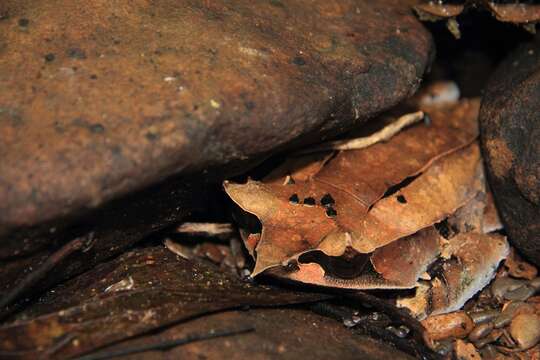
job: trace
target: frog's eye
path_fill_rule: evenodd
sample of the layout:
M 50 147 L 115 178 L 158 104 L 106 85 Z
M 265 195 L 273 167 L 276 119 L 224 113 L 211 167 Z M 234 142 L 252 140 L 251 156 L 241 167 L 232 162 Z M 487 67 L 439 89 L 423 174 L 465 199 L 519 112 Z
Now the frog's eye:
M 297 194 L 292 194 L 289 199 L 289 201 L 290 203 L 295 205 L 299 203 L 299 198 Z

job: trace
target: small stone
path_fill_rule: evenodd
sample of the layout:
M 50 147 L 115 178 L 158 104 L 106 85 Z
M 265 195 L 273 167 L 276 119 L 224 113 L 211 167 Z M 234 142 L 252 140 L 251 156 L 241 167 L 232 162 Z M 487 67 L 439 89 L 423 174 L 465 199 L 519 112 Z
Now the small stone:
M 455 344 L 454 349 L 455 355 L 457 360 L 480 360 L 482 359 L 480 355 L 477 351 L 474 345 L 458 339 Z
M 431 339 L 435 341 L 451 338 L 464 338 L 473 330 L 474 324 L 470 317 L 464 311 L 458 311 L 453 313 L 431 316 L 421 322 L 422 323 Z
M 500 277 L 495 280 L 491 286 L 491 292 L 493 296 L 499 300 L 503 299 L 505 294 L 510 291 L 517 289 L 520 287 L 524 286 L 527 282 L 523 280 L 514 279 L 509 277 Z
M 472 332 L 470 333 L 468 337 L 470 341 L 475 342 L 488 335 L 494 328 L 494 327 L 493 323 L 484 323 L 474 328 Z
M 499 316 L 493 320 L 494 328 L 501 328 L 511 323 L 512 319 L 518 314 L 529 313 L 534 313 L 534 307 L 529 304 L 520 301 L 516 301 L 508 304 L 503 308 L 503 310 Z
M 511 291 L 506 292 L 504 296 L 505 299 L 509 300 L 524 301 L 535 294 L 536 290 L 535 288 L 529 285 L 526 285 Z
M 521 350 L 529 349 L 537 344 L 540 340 L 540 316 L 536 314 L 518 314 L 512 321 L 510 325 L 510 334 L 516 342 Z
M 469 315 L 475 324 L 475 325 L 479 325 L 490 321 L 494 319 L 501 314 L 500 313 L 500 312 L 496 310 L 486 310 L 482 311 L 470 313 L 469 314 Z
M 483 348 L 483 347 L 496 341 L 503 335 L 503 331 L 500 329 L 494 329 L 489 335 L 484 337 L 475 343 L 476 348 Z

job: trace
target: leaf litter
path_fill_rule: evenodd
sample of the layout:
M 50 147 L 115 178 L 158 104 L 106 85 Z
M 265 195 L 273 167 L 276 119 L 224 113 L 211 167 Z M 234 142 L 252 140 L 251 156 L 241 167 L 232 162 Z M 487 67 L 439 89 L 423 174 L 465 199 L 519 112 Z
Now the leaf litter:
M 256 262 L 253 276 L 263 273 L 308 284 L 337 288 L 366 290 L 373 289 L 416 289 L 415 295 L 398 299 L 397 304 L 408 308 L 419 318 L 456 310 L 492 280 L 499 263 L 508 256 L 509 247 L 505 237 L 491 232 L 501 228 L 490 192 L 486 187 L 480 151 L 476 141 L 478 134 L 477 118 L 479 103 L 477 99 L 465 99 L 441 104 L 420 105 L 421 113 L 429 116 L 429 122 L 412 121 L 415 115 L 407 114 L 398 118 L 389 131 L 376 131 L 370 141 L 369 135 L 361 139 L 343 140 L 318 146 L 320 152 L 293 154 L 261 180 L 248 179 L 246 183 L 224 182 L 225 191 L 242 210 L 257 217 L 263 227 L 261 233 L 245 230 L 244 242 Z M 349 144 L 361 144 L 357 149 Z

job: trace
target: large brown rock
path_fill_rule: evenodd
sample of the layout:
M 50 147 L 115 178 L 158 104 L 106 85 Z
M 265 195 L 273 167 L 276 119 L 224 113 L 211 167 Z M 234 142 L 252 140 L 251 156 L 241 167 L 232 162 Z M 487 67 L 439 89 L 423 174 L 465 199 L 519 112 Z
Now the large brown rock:
M 431 38 L 404 3 L 398 0 L 371 1 L 333 0 L 284 2 L 277 0 L 253 2 L 249 0 L 225 1 L 74 1 L 2 0 L 0 9 L 0 239 L 9 237 L 13 230 L 44 223 L 96 207 L 111 199 L 158 182 L 173 175 L 191 173 L 218 166 L 226 167 L 230 171 L 217 174 L 218 178 L 235 172 L 230 166 L 246 160 L 257 160 L 276 150 L 318 140 L 344 130 L 395 104 L 415 90 L 429 61 L 432 48 Z
M 540 87 L 540 38 L 537 41 L 523 46 L 510 56 L 501 64 L 488 85 L 481 105 L 480 118 L 483 152 L 485 157 L 490 182 L 499 212 L 514 245 L 536 265 L 540 265 Z

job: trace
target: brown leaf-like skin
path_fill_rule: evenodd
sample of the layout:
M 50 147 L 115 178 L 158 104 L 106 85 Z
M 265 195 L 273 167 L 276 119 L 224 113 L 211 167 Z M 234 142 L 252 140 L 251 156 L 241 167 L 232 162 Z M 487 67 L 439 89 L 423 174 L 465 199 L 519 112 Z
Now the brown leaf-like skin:
M 397 0 L 371 1 L 329 0 L 287 2 L 239 0 L 232 1 L 164 0 L 76 1 L 4 0 L 0 2 L 0 235 L 0 242 L 20 228 L 87 211 L 120 196 L 159 182 L 174 175 L 198 172 L 211 168 L 217 180 L 245 170 L 247 166 L 286 146 L 296 146 L 341 132 L 409 96 L 418 86 L 432 53 L 431 36 L 403 3 Z
M 510 240 L 517 249 L 536 265 L 540 265 L 540 190 L 540 39 L 535 42 L 524 45 L 502 63 L 487 86 L 482 102 L 480 116 L 482 148 L 489 180 L 498 210 L 509 236 Z
M 472 143 L 478 134 L 476 121 L 478 102 L 465 100 L 454 106 L 432 112 L 432 122 L 431 126 L 417 125 L 404 130 L 385 143 L 379 143 L 364 149 L 341 152 L 332 158 L 318 155 L 305 155 L 306 160 L 313 159 L 314 165 L 308 166 L 300 159 L 287 161 L 284 166 L 289 172 L 290 178 L 280 168 L 261 181 L 250 180 L 245 184 L 225 183 L 224 187 L 229 196 L 244 210 L 257 216 L 263 225 L 261 237 L 256 247 L 257 259 L 254 275 L 272 266 L 277 266 L 304 252 L 317 249 L 329 256 L 341 256 L 348 246 L 361 253 L 369 253 L 400 238 L 410 235 L 443 219 L 462 206 L 484 188 L 484 182 L 478 146 Z M 389 187 L 420 173 L 419 177 L 395 194 L 381 199 Z M 330 206 L 322 204 L 323 197 L 330 195 L 335 202 Z M 300 164 L 300 171 L 289 168 L 294 164 Z M 335 216 L 328 215 L 329 208 L 335 212 Z M 313 204 L 304 204 L 309 199 Z
M 428 266 L 432 263 L 440 252 L 439 239 L 440 236 L 435 228 L 431 226 L 426 229 L 421 230 L 417 233 L 408 237 L 400 239 L 383 247 L 376 249 L 371 257 L 371 261 L 375 270 L 384 278 L 388 280 L 412 287 L 415 286 L 420 275 L 426 271 Z

